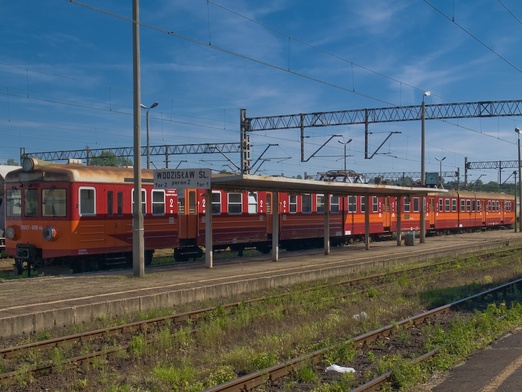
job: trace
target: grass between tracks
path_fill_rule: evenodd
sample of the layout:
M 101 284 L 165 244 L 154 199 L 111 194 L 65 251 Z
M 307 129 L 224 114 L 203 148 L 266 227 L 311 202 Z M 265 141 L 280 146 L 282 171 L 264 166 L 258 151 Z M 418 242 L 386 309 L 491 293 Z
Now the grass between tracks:
M 219 306 L 196 325 L 174 328 L 166 327 L 150 334 L 144 332 L 133 336 L 128 350 L 112 360 L 97 360 L 88 367 L 76 370 L 60 369 L 47 379 L 31 379 L 22 372 L 15 390 L 96 391 L 124 392 L 129 391 L 198 391 L 315 350 L 336 346 L 327 352 L 321 365 L 306 367 L 277 385 L 277 389 L 262 389 L 258 390 L 329 392 L 350 390 L 358 381 L 371 379 L 380 372 L 393 371 L 394 379 L 388 390 L 414 390 L 413 385 L 424 382 L 433 371 L 445 371 L 477 349 L 483 347 L 506 331 L 520 325 L 522 314 L 521 305 L 508 303 L 492 305 L 483 313 L 476 313 L 471 321 L 456 323 L 449 331 L 432 325 L 425 351 L 443 345 L 442 351 L 436 357 L 421 365 L 412 365 L 410 360 L 397 354 L 378 356 L 373 352 L 366 354 L 364 360 L 377 370 L 360 370 L 356 373 L 325 380 L 324 368 L 332 363 L 351 367 L 357 360 L 357 351 L 350 341 L 351 337 L 411 315 L 484 289 L 488 285 L 509 280 L 519 276 L 521 271 L 518 257 L 504 261 L 475 259 L 459 260 L 452 266 L 451 273 L 427 274 L 417 277 L 406 274 L 391 279 L 384 285 L 369 283 L 356 289 L 345 286 L 336 286 L 310 291 L 302 291 L 303 285 L 289 290 L 289 296 L 260 303 L 244 304 L 236 309 L 226 309 Z M 38 353 L 31 354 L 19 368 L 48 361 L 56 361 L 67 356 L 67 348 L 54 350 L 50 358 L 43 359 Z M 357 321 L 353 316 L 365 311 L 369 318 Z M 97 322 L 105 325 L 114 324 L 114 320 L 104 319 Z M 118 343 L 106 342 L 106 349 Z M 140 318 L 157 316 L 149 313 Z M 0 370 L 6 367 L 0 359 Z M 50 334 L 41 334 L 47 339 Z M 498 315 L 506 316 L 499 320 Z

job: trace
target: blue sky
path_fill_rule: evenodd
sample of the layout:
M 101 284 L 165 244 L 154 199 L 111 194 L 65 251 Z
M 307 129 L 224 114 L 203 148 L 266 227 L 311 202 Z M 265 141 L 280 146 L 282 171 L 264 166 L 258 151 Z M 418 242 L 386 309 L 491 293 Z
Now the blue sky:
M 522 83 L 522 3 L 515 0 L 404 0 L 327 1 L 285 0 L 241 1 L 221 0 L 140 1 L 141 40 L 141 97 L 144 105 L 160 102 L 150 113 L 150 145 L 239 142 L 239 110 L 245 108 L 249 117 L 421 104 L 424 91 L 431 91 L 426 104 L 521 99 Z M 80 3 L 63 0 L 0 2 L 1 25 L 0 76 L 0 162 L 18 158 L 21 146 L 29 152 L 123 147 L 132 146 L 133 115 L 132 56 L 132 1 L 84 0 Z M 517 160 L 517 139 L 513 128 L 522 126 L 522 117 L 426 122 L 426 170 L 438 172 L 443 156 L 442 171 L 464 170 L 464 157 L 471 161 Z M 305 158 L 311 155 L 335 133 L 353 141 L 347 145 L 347 168 L 362 173 L 420 171 L 420 122 L 372 124 L 369 149 L 372 154 L 390 132 L 396 132 L 371 160 L 364 159 L 364 127 L 358 126 L 306 129 Z M 307 163 L 300 162 L 299 130 L 256 132 L 251 137 L 253 162 L 272 143 L 262 158 L 266 158 L 257 174 L 296 176 L 343 168 L 343 146 L 334 138 Z M 209 167 L 214 170 L 228 169 L 231 164 L 221 155 L 170 156 L 169 167 Z M 469 179 L 498 180 L 498 172 L 472 170 Z M 152 156 L 153 167 L 165 167 L 164 157 Z M 142 112 L 142 144 L 145 144 L 145 112 Z M 239 154 L 227 154 L 239 166 Z M 503 173 L 503 182 L 510 173 Z

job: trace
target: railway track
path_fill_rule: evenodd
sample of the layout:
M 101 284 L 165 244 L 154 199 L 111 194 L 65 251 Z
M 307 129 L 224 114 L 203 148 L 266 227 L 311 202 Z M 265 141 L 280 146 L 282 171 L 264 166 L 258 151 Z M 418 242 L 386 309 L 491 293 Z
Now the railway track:
M 172 326 L 176 328 L 187 323 L 194 325 L 196 320 L 216 311 L 216 306 L 175 315 L 157 318 L 88 332 L 11 347 L 0 350 L 0 356 L 6 360 L 16 357 L 20 357 L 35 350 L 42 351 L 46 350 L 51 351 L 58 348 L 77 343 L 83 344 L 94 341 L 96 339 L 101 339 L 100 343 L 88 343 L 94 348 L 89 354 L 74 355 L 69 359 L 56 363 L 51 363 L 30 368 L 25 367 L 24 372 L 29 373 L 36 377 L 41 374 L 48 374 L 56 367 L 78 366 L 83 363 L 89 363 L 98 358 L 106 358 L 128 349 L 130 340 L 136 332 L 143 333 L 160 329 L 165 326 Z M 337 285 L 364 286 L 371 282 L 393 280 L 393 275 L 408 274 L 416 274 L 423 277 L 429 272 L 437 275 L 444 267 L 448 271 L 453 270 L 452 266 L 453 260 L 434 264 L 404 269 L 390 274 L 377 274 L 363 278 L 343 280 L 306 289 L 306 291 L 316 290 Z M 219 306 L 220 310 L 234 308 L 250 303 L 265 301 L 272 299 L 285 297 L 290 294 L 284 293 L 279 295 L 259 298 Z M 0 375 L 0 382 L 8 384 L 16 381 L 20 376 L 20 371 L 15 368 Z M 103 347 L 104 342 L 114 336 L 120 337 L 127 336 L 127 340 L 122 339 L 116 348 L 108 349 Z M 484 252 L 482 256 L 486 258 L 497 257 L 501 254 L 509 258 L 514 250 L 507 250 Z
M 480 302 L 476 307 L 481 308 L 482 298 L 512 290 L 515 286 L 519 291 L 522 286 L 522 278 L 518 280 L 501 285 L 468 297 L 411 317 L 355 337 L 351 341 L 357 347 L 366 347 L 367 350 L 376 347 L 375 342 L 384 341 L 396 331 L 406 329 L 412 334 L 421 330 L 419 326 L 436 318 L 446 317 L 445 323 L 450 323 L 455 316 L 449 317 L 453 312 L 461 316 L 457 310 L 463 307 L 470 308 L 470 302 Z M 327 347 L 293 359 L 269 368 L 263 369 L 206 390 L 205 392 L 241 392 L 252 391 L 259 386 L 276 383 L 277 380 L 312 364 L 316 365 L 322 361 L 325 353 L 336 347 Z M 393 377 L 393 372 L 387 372 L 367 382 L 352 390 L 359 392 L 371 390 L 377 390 Z M 438 348 L 414 357 L 411 362 L 416 363 L 426 360 L 437 354 Z M 387 347 L 379 347 L 389 352 L 389 347 L 393 347 L 394 341 L 388 341 Z

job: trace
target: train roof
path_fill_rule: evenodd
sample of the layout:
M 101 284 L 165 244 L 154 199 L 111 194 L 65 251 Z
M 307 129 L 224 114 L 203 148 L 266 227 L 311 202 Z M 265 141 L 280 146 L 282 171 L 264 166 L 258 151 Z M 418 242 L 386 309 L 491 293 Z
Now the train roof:
M 212 174 L 211 181 L 212 189 L 217 189 L 229 191 L 266 191 L 296 193 L 319 193 L 341 195 L 368 195 L 377 196 L 392 195 L 396 196 L 405 195 L 431 195 L 448 192 L 446 190 L 429 188 L 396 186 L 392 185 L 352 183 L 333 181 L 325 181 L 296 179 L 283 177 L 248 175 Z M 132 183 L 134 179 L 134 168 L 128 168 L 97 166 L 87 166 L 75 163 L 65 164 L 59 164 L 33 160 L 31 170 L 21 168 L 7 174 L 5 183 L 14 183 L 22 181 L 43 181 L 97 183 Z M 142 183 L 153 183 L 153 170 L 142 169 Z
M 335 181 L 327 181 L 307 180 L 279 177 L 247 175 L 236 175 L 218 174 L 212 176 L 212 188 L 230 191 L 251 190 L 261 190 L 278 192 L 299 193 L 319 193 L 339 195 L 367 195 L 371 196 L 398 195 L 429 195 L 448 192 L 446 190 L 440 189 L 413 187 L 407 187 L 379 184 L 372 184 L 350 183 Z
M 14 183 L 22 181 L 68 182 L 99 183 L 132 183 L 134 180 L 134 169 L 130 167 L 89 166 L 74 163 L 72 164 L 60 164 L 44 162 L 39 161 L 37 167 L 29 171 L 22 168 L 7 174 L 6 179 L 6 183 Z M 142 181 L 152 183 L 153 175 L 151 170 L 144 169 L 142 172 Z
M 509 194 L 498 192 L 499 193 L 484 192 L 480 191 L 464 190 L 449 190 L 447 194 L 439 195 L 442 197 L 456 197 L 467 198 L 490 199 L 494 198 L 495 199 L 502 200 L 507 199 L 511 200 L 515 197 Z

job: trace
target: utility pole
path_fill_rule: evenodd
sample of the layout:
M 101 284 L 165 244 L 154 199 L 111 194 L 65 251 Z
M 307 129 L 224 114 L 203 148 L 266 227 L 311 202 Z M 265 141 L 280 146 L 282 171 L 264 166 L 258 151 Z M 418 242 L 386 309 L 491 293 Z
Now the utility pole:
M 132 237 L 133 263 L 133 272 L 135 277 L 144 277 L 144 225 L 142 209 L 142 197 L 141 190 L 142 186 L 141 169 L 141 151 L 140 138 L 141 134 L 140 123 L 141 119 L 140 112 L 140 57 L 139 34 L 139 0 L 133 0 L 133 82 L 134 86 L 133 93 L 133 108 L 134 132 L 133 136 L 134 146 L 134 183 L 133 206 L 133 233 Z

